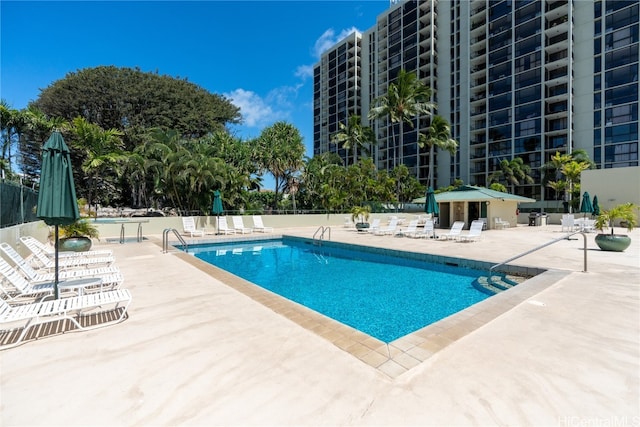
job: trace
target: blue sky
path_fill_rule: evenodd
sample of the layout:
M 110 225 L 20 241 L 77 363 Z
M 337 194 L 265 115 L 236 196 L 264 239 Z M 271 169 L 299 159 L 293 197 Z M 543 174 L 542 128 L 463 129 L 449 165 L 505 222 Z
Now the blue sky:
M 334 1 L 197 1 L 189 2 L 167 1 L 78 1 L 58 2 L 10 1 L 0 0 L 0 97 L 14 108 L 21 109 L 37 98 L 41 90 L 70 72 L 101 65 L 113 65 L 121 67 L 138 67 L 143 71 L 187 79 L 211 92 L 224 95 L 242 110 L 244 125 L 231 128 L 234 133 L 244 139 L 258 136 L 264 128 L 280 120 L 288 121 L 299 129 L 304 139 L 308 156 L 312 155 L 313 133 L 312 97 L 313 83 L 312 70 L 322 51 L 355 29 L 363 31 L 375 25 L 377 16 L 390 6 L 386 0 Z

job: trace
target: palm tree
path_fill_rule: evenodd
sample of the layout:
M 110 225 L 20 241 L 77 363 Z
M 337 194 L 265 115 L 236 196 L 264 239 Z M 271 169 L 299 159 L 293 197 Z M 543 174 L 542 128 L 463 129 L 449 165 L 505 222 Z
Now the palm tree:
M 583 150 L 575 150 L 570 154 L 563 154 L 558 152 L 553 156 L 549 162 L 542 166 L 543 172 L 543 183 L 555 190 L 557 195 L 561 191 L 564 193 L 563 200 L 567 203 L 568 211 L 571 212 L 573 194 L 578 187 L 573 185 L 580 183 L 580 176 L 581 172 L 587 169 L 594 169 L 595 163 L 589 159 L 588 154 Z M 565 179 L 561 179 L 564 174 Z
M 116 169 L 119 164 L 127 159 L 123 152 L 123 143 L 120 137 L 123 133 L 115 129 L 104 130 L 99 126 L 89 122 L 85 119 L 81 117 L 77 117 L 73 122 L 73 130 L 77 139 L 74 144 L 80 149 L 84 151 L 85 157 L 82 163 L 82 169 L 89 177 L 89 183 L 87 203 L 91 207 L 93 192 L 98 185 L 105 182 L 106 171 Z
M 394 153 L 394 167 L 397 166 L 397 161 L 403 164 L 403 148 L 402 139 L 404 123 L 408 123 L 413 129 L 413 119 L 422 115 L 432 114 L 431 112 L 436 106 L 430 101 L 431 95 L 431 89 L 419 80 L 414 72 L 407 72 L 404 70 L 400 70 L 396 82 L 389 85 L 386 95 L 381 96 L 374 100 L 374 107 L 369 110 L 368 117 L 369 120 L 378 119 L 384 117 L 389 117 L 392 124 L 398 123 L 400 128 L 399 130 L 400 138 L 399 144 L 400 150 L 399 156 Z M 392 125 L 392 138 L 394 147 L 398 146 L 395 139 L 395 126 Z
M 298 171 L 302 167 L 305 148 L 299 130 L 289 123 L 283 122 L 278 122 L 263 130 L 259 138 L 258 145 L 260 149 L 259 162 L 262 169 L 270 172 L 273 176 L 275 180 L 275 204 L 274 208 L 277 208 L 279 190 L 283 190 L 287 183 L 286 178 Z
M 420 133 L 418 144 L 422 149 L 425 145 L 429 147 L 429 175 L 427 185 L 426 187 L 433 186 L 434 174 L 434 155 L 435 147 L 450 152 L 453 156 L 458 146 L 458 142 L 451 138 L 451 128 L 447 120 L 440 116 L 434 116 L 432 119 L 426 135 Z
M 371 128 L 367 126 L 362 126 L 360 115 L 351 115 L 348 120 L 347 124 L 339 123 L 340 130 L 331 137 L 331 143 L 338 144 L 342 143 L 342 147 L 347 151 L 352 150 L 353 154 L 353 163 L 357 163 L 358 152 L 364 148 L 375 141 L 375 137 Z
M 489 182 L 497 182 L 506 181 L 507 184 L 511 186 L 511 193 L 515 195 L 515 186 L 518 186 L 524 183 L 533 184 L 535 180 L 530 176 L 531 170 L 530 166 L 525 164 L 522 158 L 516 157 L 510 161 L 505 159 L 501 160 L 498 170 L 494 171 L 489 177 Z

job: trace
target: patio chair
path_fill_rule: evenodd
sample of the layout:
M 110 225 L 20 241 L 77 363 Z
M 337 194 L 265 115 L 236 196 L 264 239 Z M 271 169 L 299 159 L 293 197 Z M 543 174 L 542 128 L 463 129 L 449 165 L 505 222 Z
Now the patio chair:
M 218 217 L 217 220 L 217 233 L 220 234 L 234 234 L 235 230 L 229 227 L 227 222 L 226 217 Z
M 437 239 L 448 240 L 453 240 L 457 239 L 460 235 L 465 223 L 462 221 L 455 221 L 451 227 L 449 232 L 444 234 L 440 234 Z
M 262 216 L 258 215 L 253 215 L 253 218 L 252 216 L 254 226 L 253 229 L 254 231 L 266 233 L 269 232 L 273 232 L 273 228 L 264 226 L 262 218 Z
M 74 257 L 63 257 L 65 256 L 59 258 L 58 262 L 59 266 L 59 269 L 81 268 L 85 268 L 90 265 L 94 266 L 97 265 L 109 265 L 115 261 L 114 256 L 96 257 L 84 257 L 80 256 Z M 20 240 L 21 240 L 33 254 L 33 259 L 42 267 L 50 270 L 55 268 L 55 260 L 51 258 L 43 251 L 39 248 L 33 245 L 27 245 L 23 236 Z
M 415 219 L 410 221 L 406 229 L 404 230 L 400 230 L 395 234 L 403 236 L 408 236 L 416 234 L 418 231 L 418 219 Z
M 104 286 L 112 288 L 116 288 L 122 284 L 124 279 L 119 269 L 115 266 L 104 266 L 99 268 L 65 270 L 59 271 L 59 280 L 76 279 L 81 278 L 98 277 L 102 278 Z M 25 259 L 6 242 L 0 243 L 0 249 L 15 265 L 30 282 L 35 283 L 52 282 L 55 278 L 55 273 L 50 271 L 42 272 L 35 270 L 26 259 Z
M 562 218 L 561 219 L 561 231 L 563 232 L 567 231 L 569 232 L 574 231 L 575 227 L 576 227 L 575 223 L 575 219 L 573 215 L 567 214 L 563 214 Z
M 59 257 L 109 257 L 113 256 L 113 252 L 109 249 L 105 249 L 103 250 L 96 250 L 77 252 L 59 252 Z M 44 252 L 51 258 L 54 258 L 55 254 L 55 248 L 51 245 L 44 243 L 40 241 L 34 237 L 30 236 L 23 236 L 20 240 L 28 247 L 28 245 L 32 245 L 35 247 L 39 248 Z
M 468 234 L 462 234 L 458 237 L 458 241 L 463 242 L 471 242 L 480 239 L 484 226 L 484 222 L 480 220 L 474 220 L 471 225 Z
M 4 259 L 0 259 L 0 278 L 3 278 L 0 285 L 0 294 L 4 295 L 3 298 L 8 301 L 20 301 L 26 299 L 46 298 L 54 294 L 55 289 L 53 281 L 43 282 L 36 283 L 28 280 L 15 269 L 10 266 Z M 80 295 L 85 293 L 103 291 L 106 287 L 101 277 L 80 277 L 76 278 L 64 279 L 59 280 L 58 287 L 60 295 Z M 69 294 L 69 292 L 75 292 L 75 294 Z
M 183 230 L 183 234 L 188 235 L 191 237 L 202 237 L 206 234 L 204 229 L 198 229 L 196 225 L 196 221 L 194 217 L 182 217 Z
M 371 233 L 375 233 L 380 227 L 380 218 L 374 218 L 371 223 L 369 229 L 368 227 L 368 232 Z
M 123 289 L 53 300 L 34 302 L 13 306 L 0 298 L 0 322 L 2 335 L 8 338 L 0 341 L 0 350 L 14 347 L 21 344 L 31 328 L 37 325 L 64 320 L 68 320 L 80 330 L 88 330 L 106 326 L 120 322 L 127 317 L 127 310 L 132 298 L 128 290 Z M 21 330 L 17 336 L 10 332 Z M 88 322 L 83 319 L 91 317 Z M 104 307 L 111 307 L 105 311 Z M 90 314 L 83 314 L 88 310 Z M 107 315 L 110 311 L 113 315 Z
M 509 222 L 504 220 L 500 217 L 495 217 L 494 220 L 494 228 L 497 229 L 502 229 L 511 227 Z
M 254 229 L 245 226 L 243 222 L 243 220 L 241 216 L 232 216 L 233 228 L 236 233 L 247 234 L 252 233 Z
M 372 233 L 376 235 L 393 235 L 396 231 L 398 223 L 399 220 L 396 218 L 392 218 L 389 223 L 386 227 L 382 227 Z
M 434 231 L 434 222 L 431 220 L 426 220 L 422 229 L 416 231 L 415 233 L 411 234 L 407 234 L 407 237 L 416 238 L 431 238 L 435 237 Z

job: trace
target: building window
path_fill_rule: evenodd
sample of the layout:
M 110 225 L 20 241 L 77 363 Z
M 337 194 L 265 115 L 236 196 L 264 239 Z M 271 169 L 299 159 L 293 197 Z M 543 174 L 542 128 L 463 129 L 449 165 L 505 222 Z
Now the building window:
M 618 106 L 611 108 L 607 108 L 605 111 L 605 122 L 607 125 L 623 123 L 638 120 L 638 106 L 637 102 L 632 104 Z
M 615 126 L 605 127 L 605 145 L 620 143 L 618 142 L 634 141 L 638 141 L 638 122 L 633 122 L 635 123 L 631 123 Z

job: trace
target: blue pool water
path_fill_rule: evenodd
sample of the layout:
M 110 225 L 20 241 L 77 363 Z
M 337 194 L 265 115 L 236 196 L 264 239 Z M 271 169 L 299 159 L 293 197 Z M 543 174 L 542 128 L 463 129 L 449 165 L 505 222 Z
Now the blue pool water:
M 422 328 L 485 299 L 489 296 L 475 289 L 472 284 L 477 277 L 483 275 L 481 271 L 424 262 L 342 248 L 320 247 L 293 240 L 276 240 L 190 247 L 195 256 L 273 292 L 368 334 L 384 342 L 389 342 Z

